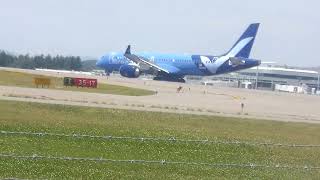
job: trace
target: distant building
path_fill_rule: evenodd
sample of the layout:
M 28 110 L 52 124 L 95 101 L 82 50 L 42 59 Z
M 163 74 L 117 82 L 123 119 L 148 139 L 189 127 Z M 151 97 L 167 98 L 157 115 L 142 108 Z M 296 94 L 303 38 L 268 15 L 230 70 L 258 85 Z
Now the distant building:
M 293 69 L 281 67 L 260 66 L 232 73 L 206 77 L 202 78 L 196 77 L 187 77 L 187 79 L 193 81 L 199 80 L 203 83 L 200 84 L 215 85 L 214 81 L 215 82 L 220 82 L 221 85 L 221 81 L 230 82 L 230 86 L 234 86 L 236 81 L 239 87 L 254 88 L 258 87 L 260 89 L 275 90 L 275 85 L 289 85 L 298 87 L 302 87 L 306 88 L 307 86 L 309 92 L 319 90 L 319 72 L 309 70 Z
M 261 67 L 248 69 L 244 71 L 239 71 L 238 73 L 243 76 L 256 77 L 256 75 L 258 78 L 258 87 L 262 87 L 273 88 L 273 84 L 292 85 L 299 86 L 303 85 L 307 85 L 309 87 L 317 88 L 318 85 L 319 73 L 315 71 L 296 69 L 291 69 L 279 67 L 267 67 L 259 66 Z M 258 76 L 257 76 L 257 72 L 258 72 Z

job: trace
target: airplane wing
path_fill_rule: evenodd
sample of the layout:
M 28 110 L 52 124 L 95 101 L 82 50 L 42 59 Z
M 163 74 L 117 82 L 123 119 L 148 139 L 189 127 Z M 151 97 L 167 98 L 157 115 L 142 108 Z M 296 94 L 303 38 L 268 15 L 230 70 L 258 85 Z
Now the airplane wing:
M 131 54 L 130 46 L 129 44 L 125 52 L 124 56 L 130 60 L 138 64 L 142 63 L 158 71 L 160 71 L 164 72 L 168 74 L 170 74 L 170 71 L 155 64 L 151 62 L 147 59 L 144 57 L 133 54 Z

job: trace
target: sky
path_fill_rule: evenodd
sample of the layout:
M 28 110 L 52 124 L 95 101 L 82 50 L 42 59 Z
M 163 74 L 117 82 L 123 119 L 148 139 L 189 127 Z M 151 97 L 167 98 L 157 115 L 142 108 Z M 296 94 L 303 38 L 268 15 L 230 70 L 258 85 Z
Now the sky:
M 290 66 L 320 66 L 320 57 L 314 52 L 320 52 L 320 10 L 320 1 L 314 0 L 266 0 L 262 1 L 256 0 L 134 0 L 0 0 L 0 48 L 9 52 L 36 55 L 34 54 L 71 55 L 99 58 L 105 53 L 113 51 L 124 51 L 128 44 L 132 44 L 132 52 L 147 51 L 169 53 L 182 53 L 220 55 L 228 51 L 250 23 L 259 22 L 261 25 L 250 57 L 267 61 L 274 61 L 280 64 L 286 64 Z

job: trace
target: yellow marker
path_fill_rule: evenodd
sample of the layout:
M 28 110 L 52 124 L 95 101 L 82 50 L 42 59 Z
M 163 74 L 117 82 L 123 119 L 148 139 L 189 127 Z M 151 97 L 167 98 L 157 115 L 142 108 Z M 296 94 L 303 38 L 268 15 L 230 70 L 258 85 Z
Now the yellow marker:
M 37 88 L 40 84 L 42 87 L 42 89 L 45 85 L 46 87 L 47 85 L 48 89 L 51 84 L 51 80 L 48 78 L 41 78 L 38 77 L 34 78 L 34 83 L 36 86 Z

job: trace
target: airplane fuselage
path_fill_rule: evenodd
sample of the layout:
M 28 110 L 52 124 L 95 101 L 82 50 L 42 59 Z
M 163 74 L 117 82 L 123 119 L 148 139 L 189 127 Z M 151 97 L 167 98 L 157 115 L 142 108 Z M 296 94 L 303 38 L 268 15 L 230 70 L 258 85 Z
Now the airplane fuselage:
M 218 74 L 227 73 L 260 65 L 260 60 L 250 59 L 249 57 L 257 32 L 260 23 L 254 23 L 249 25 L 245 31 L 228 52 L 220 56 L 202 55 L 176 54 L 146 53 L 131 53 L 131 46 L 129 45 L 124 53 L 109 53 L 103 56 L 97 63 L 98 66 L 104 69 L 108 72 L 119 70 L 120 74 L 126 77 L 137 78 L 143 71 L 150 72 L 155 75 L 156 75 L 155 80 L 171 80 L 183 82 L 183 77 L 187 75 L 206 76 L 216 75 Z
M 224 56 L 198 55 L 178 54 L 171 54 L 149 53 L 137 53 L 138 55 L 143 57 L 147 59 L 153 63 L 169 69 L 172 75 L 183 77 L 187 75 L 205 76 L 209 76 L 214 75 L 236 71 L 260 65 L 260 60 L 249 59 L 245 59 L 242 64 L 237 65 L 233 65 L 230 61 L 223 61 L 220 65 L 219 59 L 226 57 Z M 113 52 L 105 55 L 103 55 L 96 65 L 102 68 L 109 72 L 118 71 L 122 65 L 127 65 L 133 63 L 125 57 L 122 53 L 117 53 Z

